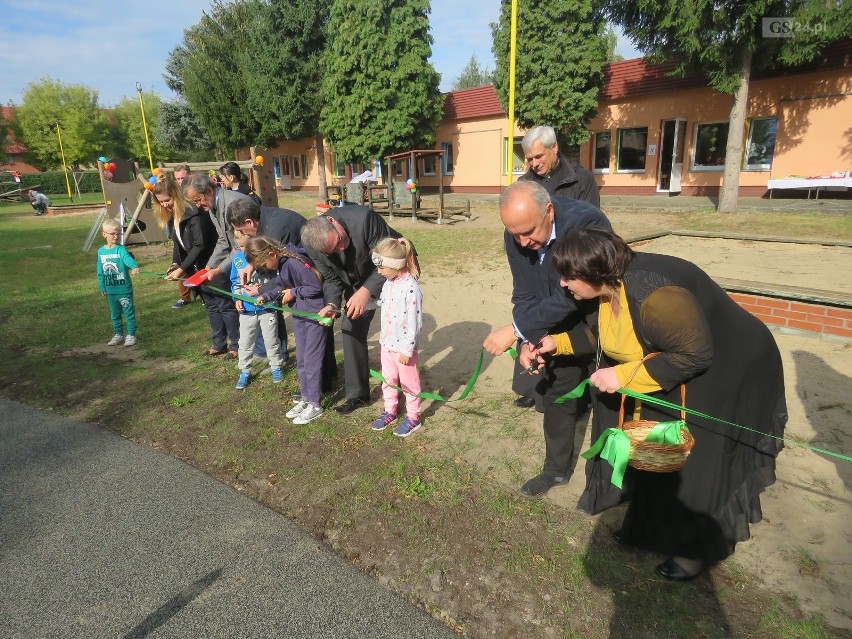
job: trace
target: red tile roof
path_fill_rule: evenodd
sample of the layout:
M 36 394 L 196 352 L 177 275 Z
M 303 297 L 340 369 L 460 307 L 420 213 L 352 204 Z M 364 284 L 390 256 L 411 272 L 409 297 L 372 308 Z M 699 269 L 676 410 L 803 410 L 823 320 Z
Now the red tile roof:
M 447 93 L 444 105 L 444 120 L 460 120 L 500 116 L 505 117 L 506 113 L 500 103 L 493 85 L 487 85 L 479 87 L 471 88 Z
M 648 64 L 643 57 L 609 64 L 604 67 L 605 83 L 598 96 L 601 101 L 615 100 L 642 95 L 708 86 L 708 81 L 702 74 L 681 78 L 666 75 L 677 66 L 673 63 L 659 64 Z M 500 104 L 492 84 L 480 87 L 447 93 L 444 108 L 444 120 L 456 120 L 490 117 L 505 117 L 506 113 Z M 852 66 L 852 40 L 844 40 L 829 45 L 818 58 L 813 61 L 794 68 L 773 69 L 753 74 L 754 79 L 777 77 L 826 69 L 847 68 Z
M 4 149 L 5 153 L 9 155 L 16 155 L 26 153 L 29 149 L 25 146 L 17 142 L 11 142 L 6 145 Z

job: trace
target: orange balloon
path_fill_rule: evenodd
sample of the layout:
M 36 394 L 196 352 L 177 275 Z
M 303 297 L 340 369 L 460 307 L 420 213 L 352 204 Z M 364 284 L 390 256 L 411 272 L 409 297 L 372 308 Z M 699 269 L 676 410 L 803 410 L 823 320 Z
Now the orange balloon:
M 162 174 L 163 172 L 164 171 L 160 168 L 154 168 L 152 172 L 154 174 L 152 175 L 158 176 Z
M 263 166 L 264 162 L 264 158 L 262 155 L 258 155 L 255 159 L 255 164 L 261 166 Z
M 154 186 L 152 183 L 146 181 L 145 183 L 144 181 L 144 188 L 149 191 L 153 190 Z

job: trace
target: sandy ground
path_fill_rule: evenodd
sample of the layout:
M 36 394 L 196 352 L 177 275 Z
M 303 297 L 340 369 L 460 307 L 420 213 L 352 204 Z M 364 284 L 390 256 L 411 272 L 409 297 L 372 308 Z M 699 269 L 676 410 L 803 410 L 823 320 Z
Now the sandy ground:
M 852 532 L 849 527 L 852 514 L 852 463 L 790 445 L 778 458 L 777 481 L 762 497 L 764 520 L 752 527 L 752 539 L 739 545 L 732 561 L 762 578 L 768 587 L 795 593 L 806 610 L 821 613 L 832 626 L 852 629 Z M 483 339 L 490 329 L 510 321 L 510 274 L 504 262 L 495 262 L 495 268 L 468 276 L 461 286 L 459 276 L 422 276 L 426 312 L 421 359 L 426 389 L 441 387 L 446 394 L 458 392 L 471 373 Z M 807 444 L 852 455 L 852 399 L 852 343 L 824 341 L 818 338 L 775 334 L 784 361 L 789 417 L 787 435 Z M 852 268 L 852 248 L 675 237 L 666 237 L 643 244 L 640 250 L 674 254 L 697 263 L 713 276 L 848 292 L 852 292 L 848 276 Z M 493 400 L 493 417 L 475 425 L 477 435 L 471 438 L 469 429 L 436 424 L 423 435 L 471 461 L 510 486 L 536 473 L 543 457 L 540 415 L 511 407 L 511 362 L 508 357 L 487 358 L 476 391 L 477 399 Z M 582 463 L 567 488 L 551 491 L 547 498 L 566 508 L 573 508 L 581 490 Z M 619 513 L 602 514 L 603 524 L 616 526 Z M 589 447 L 587 429 L 583 428 L 584 441 L 581 450 Z M 430 410 L 454 410 L 448 405 Z

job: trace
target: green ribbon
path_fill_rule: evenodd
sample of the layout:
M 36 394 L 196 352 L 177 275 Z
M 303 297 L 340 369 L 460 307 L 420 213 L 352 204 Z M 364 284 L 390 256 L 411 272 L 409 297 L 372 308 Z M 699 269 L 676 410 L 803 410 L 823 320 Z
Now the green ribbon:
M 689 432 L 685 421 L 679 420 L 674 421 L 660 422 L 655 425 L 647 435 L 644 441 L 667 445 L 683 445 L 682 429 Z
M 480 375 L 484 358 L 484 350 L 481 349 L 472 375 L 459 397 L 454 400 L 448 400 L 439 394 L 435 393 L 423 392 L 415 394 L 409 390 L 402 387 L 391 384 L 378 372 L 372 369 L 369 370 L 369 374 L 374 378 L 394 389 L 401 392 L 425 399 L 430 399 L 443 402 L 454 401 L 460 401 L 466 399 L 474 387 Z M 504 352 L 514 359 L 517 358 L 517 351 L 512 347 L 510 347 Z
M 332 325 L 333 319 L 321 316 L 316 313 L 299 311 L 288 307 L 281 307 L 269 303 L 263 304 L 257 304 L 256 298 L 235 293 L 215 287 L 205 283 L 206 288 L 239 300 L 252 304 L 260 308 L 280 311 L 296 316 L 302 317 L 316 321 L 324 326 L 328 326 Z M 139 275 L 151 278 L 165 279 L 167 274 L 161 274 L 150 272 L 144 272 L 140 271 Z M 187 278 L 175 278 L 175 281 L 182 280 Z
M 852 462 L 852 456 L 845 455 L 806 444 L 802 442 L 761 432 L 755 429 L 732 422 L 662 399 L 621 387 L 616 392 L 641 400 L 645 403 L 666 407 L 676 411 L 680 411 L 757 434 L 763 437 L 767 437 L 784 442 L 787 444 L 802 447 L 812 451 L 847 461 Z M 687 428 L 684 422 L 678 420 L 657 424 L 647 436 L 646 441 L 668 444 L 681 444 L 680 427 Z M 567 400 L 579 397 L 590 383 L 590 379 L 585 379 L 574 389 L 556 399 L 554 403 L 561 403 Z M 599 443 L 603 447 L 607 438 L 612 437 L 606 433 L 614 429 L 607 429 L 590 450 L 581 455 L 587 460 L 596 454 L 592 452 Z M 615 466 L 613 466 L 613 482 L 615 485 Z
M 331 318 L 321 316 L 316 313 L 300 311 L 286 307 L 277 306 L 270 303 L 258 304 L 255 298 L 248 296 L 231 292 L 206 284 L 205 286 L 209 289 L 231 297 L 254 305 L 264 309 L 270 309 L 288 313 L 294 316 L 302 317 L 316 321 L 325 326 L 329 326 L 333 323 Z
M 599 454 L 604 459 L 609 462 L 613 469 L 612 473 L 611 482 L 619 488 L 622 488 L 624 475 L 627 467 L 630 449 L 630 440 L 623 430 L 616 428 L 607 428 L 587 452 L 580 454 L 583 458 L 588 460 Z

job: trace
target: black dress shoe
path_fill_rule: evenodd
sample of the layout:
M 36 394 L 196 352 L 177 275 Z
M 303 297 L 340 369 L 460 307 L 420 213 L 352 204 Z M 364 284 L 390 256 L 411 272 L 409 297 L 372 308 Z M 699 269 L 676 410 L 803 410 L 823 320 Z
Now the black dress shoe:
M 535 404 L 535 400 L 533 397 L 521 396 L 514 401 L 514 406 L 521 408 L 532 408 Z
M 620 530 L 612 532 L 612 538 L 618 545 L 624 547 L 628 547 L 632 545 L 626 535 Z
M 541 474 L 529 480 L 521 487 L 520 492 L 522 496 L 533 498 L 543 496 L 551 487 L 568 484 L 568 477 L 553 474 L 548 472 L 542 472 Z
M 703 571 L 703 567 L 693 573 L 686 570 L 672 558 L 668 559 L 656 567 L 658 574 L 667 579 L 675 581 L 687 581 L 695 578 Z
M 359 408 L 368 405 L 370 399 L 369 398 L 349 398 L 343 403 L 335 407 L 334 409 L 338 414 L 345 415 L 349 415 Z

